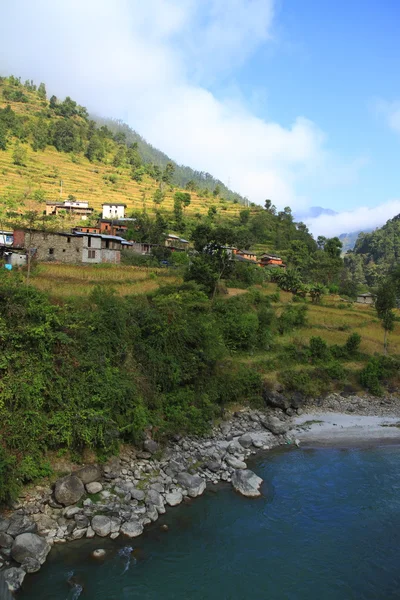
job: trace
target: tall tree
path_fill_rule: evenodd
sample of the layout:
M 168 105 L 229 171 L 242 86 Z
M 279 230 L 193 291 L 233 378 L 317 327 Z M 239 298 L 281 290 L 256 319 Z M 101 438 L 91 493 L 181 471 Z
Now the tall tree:
M 395 317 L 393 310 L 396 306 L 396 295 L 395 288 L 392 282 L 389 280 L 383 283 L 378 289 L 376 297 L 375 306 L 376 310 L 384 331 L 384 351 L 387 355 L 388 340 L 387 342 L 388 333 L 394 329 Z

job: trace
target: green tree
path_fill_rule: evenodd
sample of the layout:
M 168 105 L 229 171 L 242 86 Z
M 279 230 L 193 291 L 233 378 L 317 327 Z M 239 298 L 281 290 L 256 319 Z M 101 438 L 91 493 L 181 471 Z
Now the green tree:
M 377 290 L 375 305 L 376 312 L 384 330 L 384 351 L 387 355 L 388 342 L 387 339 L 388 333 L 394 329 L 395 317 L 393 310 L 396 306 L 396 293 L 392 281 L 385 281 Z
M 239 220 L 242 225 L 247 225 L 249 221 L 250 217 L 250 213 L 251 214 L 249 209 L 244 209 L 240 211 L 239 216 Z
M 47 93 L 46 88 L 44 83 L 40 83 L 39 87 L 38 88 L 38 95 L 41 100 L 46 100 L 47 96 Z
M 99 135 L 93 135 L 90 140 L 85 153 L 86 157 L 92 162 L 96 160 L 101 161 L 105 158 L 105 153 L 104 142 Z
M 153 195 L 153 201 L 155 205 L 160 205 L 163 201 L 165 197 L 165 195 L 159 186 L 155 191 Z
M 14 150 L 12 155 L 13 161 L 14 164 L 20 166 L 26 166 L 27 160 L 27 152 L 25 148 L 21 145 L 19 141 L 18 140 L 15 144 Z
M 49 132 L 48 127 L 46 122 L 43 118 L 39 118 L 33 125 L 32 130 L 32 148 L 34 151 L 43 150 L 45 149 L 48 143 L 49 139 Z
M 196 184 L 193 180 L 189 180 L 186 184 L 185 186 L 186 190 L 190 191 L 195 192 L 197 188 Z
M 162 181 L 167 184 L 169 184 L 172 182 L 173 176 L 175 172 L 175 166 L 172 162 L 168 162 L 163 172 L 162 177 Z
M 7 136 L 7 130 L 5 125 L 0 121 L 0 150 L 6 150 L 7 148 L 8 139 Z
M 116 167 L 120 167 L 124 165 L 126 161 L 126 147 L 122 145 L 120 145 L 113 159 L 113 166 Z
M 329 239 L 325 240 L 324 247 L 324 252 L 326 252 L 330 257 L 335 259 L 340 258 L 343 245 L 339 238 L 338 237 L 334 237 Z
M 220 195 L 221 189 L 219 184 L 217 184 L 214 189 L 213 192 L 213 196 L 216 197 Z

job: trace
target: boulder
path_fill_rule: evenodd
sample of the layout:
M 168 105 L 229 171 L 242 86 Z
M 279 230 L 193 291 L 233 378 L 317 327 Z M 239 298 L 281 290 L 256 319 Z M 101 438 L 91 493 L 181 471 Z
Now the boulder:
M 143 443 L 143 447 L 144 451 L 148 452 L 152 455 L 159 451 L 159 447 L 158 443 L 151 439 L 146 439 Z
M 64 510 L 63 514 L 65 518 L 70 519 L 74 517 L 77 514 L 81 512 L 81 509 L 78 507 L 69 507 Z
M 47 534 L 52 530 L 56 528 L 56 530 L 58 526 L 56 521 L 50 517 L 44 514 L 39 514 L 35 519 L 37 527 L 38 532 L 43 535 Z
M 103 515 L 97 515 L 92 518 L 91 526 L 95 533 L 96 534 L 101 537 L 105 537 L 111 533 L 111 518 Z
M 88 494 L 96 494 L 102 491 L 103 489 L 103 487 L 101 483 L 97 482 L 91 482 L 85 485 Z
M 279 408 L 285 410 L 290 407 L 292 401 L 282 394 L 278 392 L 265 389 L 264 388 L 263 395 L 265 403 L 268 405 L 275 408 Z
M 119 477 L 121 473 L 121 467 L 120 460 L 116 457 L 112 457 L 104 467 L 104 473 L 108 479 L 114 479 Z
M 154 505 L 159 513 L 161 514 L 165 513 L 164 501 L 160 493 L 155 490 L 151 489 L 147 492 L 146 501 L 147 502 L 145 503 Z
M 190 497 L 196 497 L 202 494 L 206 487 L 206 483 L 204 479 L 197 475 L 192 475 L 186 472 L 181 473 L 177 474 L 176 478 L 178 482 L 182 487 L 186 488 Z
M 242 461 L 231 455 L 232 456 L 227 456 L 225 460 L 228 465 L 235 469 L 246 469 L 247 467 L 246 463 Z
M 93 530 L 91 526 L 90 525 L 87 529 L 86 533 L 86 537 L 91 539 L 92 538 L 95 536 L 95 532 Z
M 238 441 L 240 445 L 244 447 L 244 448 L 248 448 L 252 445 L 253 441 L 252 436 L 250 433 L 245 433 L 240 437 Z
M 121 526 L 120 531 L 123 534 L 131 538 L 136 537 L 142 534 L 143 530 L 143 526 L 141 522 L 137 520 L 131 520 L 126 522 Z
M 177 505 L 181 503 L 183 499 L 182 493 L 179 491 L 173 491 L 175 492 L 167 493 L 166 496 L 166 501 L 168 505 L 172 507 Z
M 80 513 L 75 515 L 74 516 L 74 520 L 76 524 L 77 528 L 81 529 L 86 528 L 88 527 L 89 523 L 89 518 L 85 515 Z
M 89 464 L 74 472 L 73 471 L 73 475 L 78 477 L 84 485 L 89 484 L 96 481 L 101 478 L 102 474 L 101 468 L 96 464 Z
M 1 518 L 0 516 L 0 533 L 5 532 L 6 532 L 10 524 L 10 520 L 9 519 Z
M 257 497 L 261 495 L 259 489 L 263 481 L 263 480 L 250 470 L 246 469 L 247 470 L 236 470 L 233 474 L 231 479 L 234 489 L 243 495 L 247 497 Z
M 306 402 L 306 398 L 301 393 L 297 392 L 296 392 L 292 395 L 291 400 L 291 404 L 292 408 L 297 409 L 301 408 L 305 403 Z
M 264 427 L 270 431 L 275 435 L 281 435 L 286 433 L 289 429 L 289 424 L 280 420 L 280 419 L 274 416 L 269 416 L 264 419 L 263 423 Z
M 7 585 L 10 592 L 14 592 L 20 589 L 26 574 L 22 568 L 18 568 L 12 567 L 3 572 L 4 579 Z
M 11 536 L 15 537 L 23 533 L 33 533 L 37 531 L 37 527 L 36 523 L 31 520 L 31 519 L 24 515 L 13 515 L 10 520 L 10 523 L 7 532 Z
M 27 573 L 32 573 L 36 572 L 40 570 L 41 566 L 40 562 L 35 558 L 30 557 L 26 557 L 22 563 L 21 564 L 21 569 L 22 569 Z
M 44 538 L 32 533 L 24 533 L 17 536 L 15 539 L 11 549 L 11 555 L 14 560 L 19 563 L 23 563 L 26 558 L 33 558 L 37 560 L 42 564 L 45 562 L 47 555 L 50 551 L 50 546 Z
M 212 460 L 208 462 L 207 462 L 205 466 L 212 472 L 214 473 L 218 472 L 221 467 L 221 461 L 217 460 Z
M 133 499 L 135 499 L 139 501 L 143 501 L 145 497 L 145 494 L 143 490 L 137 489 L 132 489 L 130 493 L 131 493 L 132 500 Z
M 156 507 L 152 504 L 148 504 L 147 507 L 146 514 L 149 519 L 154 522 L 158 519 L 159 515 L 159 514 Z
M 54 494 L 57 502 L 65 506 L 76 504 L 81 499 L 85 492 L 84 486 L 80 478 L 75 475 L 71 475 L 62 478 L 57 481 L 55 486 L 55 490 Z
M 106 553 L 107 552 L 103 549 L 96 549 L 92 552 L 92 556 L 97 559 L 100 559 L 105 557 Z
M 4 533 L 0 533 L 0 548 L 11 548 L 12 545 L 14 540 L 13 537 L 8 534 Z

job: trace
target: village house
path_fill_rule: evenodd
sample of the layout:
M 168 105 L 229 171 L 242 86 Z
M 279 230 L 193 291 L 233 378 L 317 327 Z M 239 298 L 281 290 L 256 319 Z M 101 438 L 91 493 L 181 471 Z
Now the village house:
M 103 203 L 102 206 L 102 219 L 123 219 L 125 216 L 125 210 L 128 205 L 121 203 Z
M 371 293 L 366 293 L 362 294 L 358 294 L 357 297 L 357 303 L 367 304 L 369 305 L 373 305 L 375 301 L 375 296 Z
M 30 248 L 34 250 L 33 255 L 37 261 L 54 261 L 66 263 L 82 263 L 86 264 L 105 263 L 120 263 L 120 250 L 131 245 L 121 238 L 116 236 L 78 232 L 65 233 L 61 232 L 30 231 L 20 229 L 14 231 L 14 248 L 26 249 Z
M 79 216 L 82 220 L 86 220 L 88 216 L 92 215 L 94 209 L 89 207 L 88 202 L 72 201 L 67 201 L 63 202 L 46 202 L 46 208 L 45 213 L 47 216 L 52 215 L 58 215 L 63 212 L 67 212 Z
M 275 255 L 264 253 L 260 258 L 260 262 L 261 266 L 266 267 L 280 267 L 285 268 L 286 266 L 283 262 L 281 257 Z
M 251 262 L 257 263 L 257 257 L 255 253 L 254 253 L 249 250 L 238 250 L 235 254 L 235 258 L 241 260 L 239 259 L 244 259 L 248 261 L 253 261 Z
M 166 237 L 164 245 L 172 251 L 187 251 L 189 247 L 189 241 L 186 240 L 174 234 L 166 234 Z

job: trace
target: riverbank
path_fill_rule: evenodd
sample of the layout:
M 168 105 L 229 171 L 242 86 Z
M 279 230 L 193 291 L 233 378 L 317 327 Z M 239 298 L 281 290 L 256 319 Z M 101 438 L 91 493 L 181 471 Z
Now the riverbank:
M 143 449 L 124 448 L 119 457 L 115 457 L 102 467 L 89 465 L 58 481 L 54 488 L 38 486 L 21 496 L 13 512 L 0 519 L 0 553 L 4 575 L 11 590 L 16 590 L 21 586 L 26 574 L 40 569 L 53 545 L 84 538 L 125 536 L 131 538 L 141 535 L 146 525 L 156 521 L 168 508 L 193 499 L 202 494 L 208 484 L 231 483 L 236 491 L 248 497 L 260 496 L 261 478 L 247 468 L 247 461 L 259 451 L 266 451 L 283 444 L 346 443 L 363 440 L 400 442 L 400 417 L 399 398 L 395 396 L 382 399 L 367 397 L 332 395 L 321 401 L 295 408 L 296 399 L 285 408 L 270 408 L 264 411 L 243 409 L 232 414 L 224 421 L 213 427 L 209 435 L 203 438 L 177 436 L 164 450 L 150 437 L 143 443 Z

